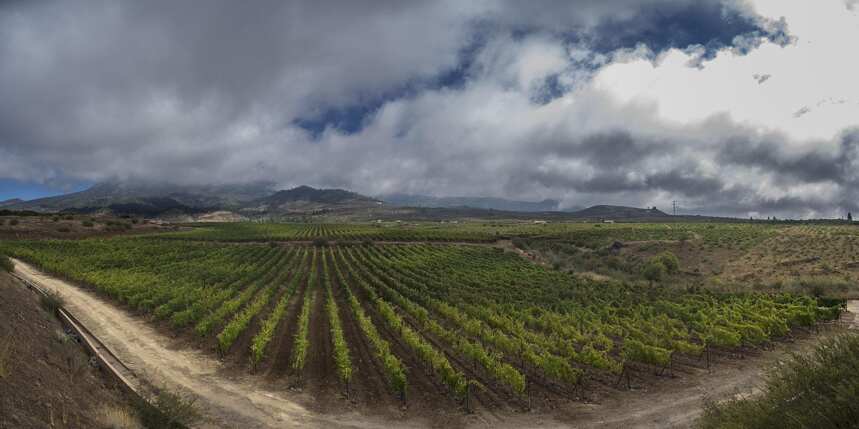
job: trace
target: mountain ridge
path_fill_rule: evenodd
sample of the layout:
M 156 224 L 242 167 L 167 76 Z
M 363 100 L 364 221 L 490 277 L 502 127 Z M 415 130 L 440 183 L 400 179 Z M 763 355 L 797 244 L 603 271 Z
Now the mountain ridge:
M 365 219 L 410 217 L 433 219 L 474 218 L 542 218 L 555 220 L 572 219 L 629 219 L 662 218 L 670 216 L 654 208 L 638 208 L 622 206 L 598 205 L 575 211 L 558 211 L 558 201 L 548 199 L 536 202 L 521 201 L 490 197 L 432 197 L 403 194 L 392 194 L 387 201 L 343 189 L 329 188 L 316 188 L 305 185 L 279 190 L 271 183 L 261 182 L 233 185 L 195 185 L 185 186 L 160 183 L 102 182 L 82 191 L 27 201 L 13 200 L 0 203 L 5 210 L 30 210 L 40 212 L 63 212 L 90 213 L 102 211 L 151 217 L 196 219 L 208 213 L 219 212 L 236 213 L 235 218 L 289 218 L 294 215 L 359 215 Z
M 377 197 L 391 205 L 414 207 L 443 208 L 468 208 L 524 212 L 536 212 L 559 211 L 560 202 L 552 199 L 545 199 L 541 201 L 525 201 L 491 197 L 442 197 L 414 194 L 394 193 Z

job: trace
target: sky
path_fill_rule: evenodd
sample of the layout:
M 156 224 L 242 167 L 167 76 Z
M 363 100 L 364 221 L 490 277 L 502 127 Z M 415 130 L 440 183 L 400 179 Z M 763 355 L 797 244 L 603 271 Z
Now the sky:
M 0 1 L 0 199 L 49 195 L 108 180 L 154 180 L 190 184 L 272 181 L 285 188 L 298 185 L 346 188 L 370 195 L 405 193 L 441 196 L 492 196 L 527 200 L 558 199 L 564 207 L 613 204 L 669 209 L 676 200 L 682 213 L 765 217 L 839 217 L 859 207 L 859 3 L 855 0 L 500 0 L 378 1 L 258 0 L 253 2 L 162 0 Z

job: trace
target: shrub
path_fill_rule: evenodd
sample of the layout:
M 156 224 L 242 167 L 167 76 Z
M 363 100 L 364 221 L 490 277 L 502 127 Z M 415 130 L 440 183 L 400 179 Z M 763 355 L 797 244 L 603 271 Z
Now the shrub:
M 322 238 L 315 238 L 312 242 L 313 246 L 320 247 L 326 246 L 328 243 L 326 239 Z
M 41 305 L 47 310 L 53 314 L 60 308 L 64 305 L 64 301 L 61 295 L 57 292 L 48 290 L 45 294 L 41 296 L 40 301 Z
M 73 220 L 73 216 L 71 215 L 67 215 L 62 218 L 65 220 Z
M 161 387 L 158 392 L 151 406 L 141 403 L 137 403 L 138 414 L 145 427 L 156 428 L 180 428 L 193 426 L 201 420 L 202 416 L 196 405 L 196 400 L 168 390 Z
M 70 232 L 70 229 L 67 227 L 64 226 L 59 228 L 58 229 L 57 231 L 62 233 L 66 233 Z
M 97 420 L 104 428 L 111 429 L 143 429 L 142 425 L 135 415 L 133 410 L 121 407 L 107 405 L 100 409 L 97 415 Z
M 768 373 L 761 394 L 741 399 L 732 399 L 719 403 L 706 403 L 705 412 L 698 424 L 701 429 L 732 428 L 827 428 L 854 427 L 859 418 L 859 372 L 855 371 L 859 363 L 859 335 L 845 334 L 822 342 L 810 354 L 795 354 L 787 361 L 771 369 Z
M 13 272 L 14 270 L 14 265 L 9 257 L 5 255 L 1 254 L 0 255 L 0 269 L 7 272 Z
M 59 221 L 61 219 L 57 216 L 54 216 L 51 218 L 52 222 L 56 222 L 55 223 Z
M 11 226 L 15 226 L 19 224 L 19 220 L 17 219 L 12 219 L 9 221 L 9 225 Z
M 94 226 L 94 223 L 91 221 L 87 220 L 82 222 L 82 226 L 90 228 Z
M 672 274 L 676 274 L 679 270 L 679 260 L 676 255 L 668 251 L 665 251 L 655 256 L 654 259 L 659 261 L 666 269 L 667 273 Z
M 642 275 L 644 278 L 652 283 L 660 280 L 664 277 L 667 272 L 665 265 L 661 261 L 655 260 L 650 260 L 642 269 Z

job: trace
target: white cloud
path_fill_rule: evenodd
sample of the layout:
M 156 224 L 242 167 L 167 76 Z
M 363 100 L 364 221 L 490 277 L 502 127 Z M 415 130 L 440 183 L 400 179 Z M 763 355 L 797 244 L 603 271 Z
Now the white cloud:
M 688 63 L 694 60 L 694 55 L 675 48 L 653 62 L 642 54 L 636 61 L 619 61 L 604 68 L 595 76 L 595 85 L 624 101 L 651 100 L 657 104 L 660 116 L 666 120 L 687 123 L 701 120 L 713 114 L 726 113 L 739 123 L 783 132 L 794 140 L 831 139 L 844 128 L 857 124 L 859 116 L 859 57 L 852 54 L 859 36 L 859 17 L 846 11 L 840 0 L 805 1 L 801 0 L 754 1 L 756 11 L 775 20 L 784 16 L 797 40 L 795 44 L 782 47 L 765 41 L 757 50 L 742 56 L 730 50 L 723 50 L 701 68 L 688 67 Z M 796 115 L 797 111 L 827 99 L 844 100 L 839 104 L 830 104 Z M 765 85 L 758 85 L 751 77 L 757 75 L 772 75 Z

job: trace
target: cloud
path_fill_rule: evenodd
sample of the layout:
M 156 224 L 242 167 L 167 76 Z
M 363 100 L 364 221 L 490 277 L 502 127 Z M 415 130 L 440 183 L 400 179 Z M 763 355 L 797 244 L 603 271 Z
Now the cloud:
M 771 78 L 773 76 L 770 74 L 755 74 L 754 73 L 753 78 L 758 84 L 762 84 Z
M 168 179 L 184 183 L 234 182 L 273 180 L 284 186 L 303 184 L 346 187 L 372 194 L 396 192 L 562 199 L 567 206 L 607 203 L 665 207 L 675 198 L 709 213 L 740 214 L 753 210 L 793 215 L 830 214 L 855 205 L 855 136 L 849 130 L 857 123 L 856 60 L 848 55 L 857 26 L 841 0 L 825 1 L 810 10 L 802 1 L 670 0 L 549 1 L 536 9 L 517 1 L 437 2 L 359 1 L 336 3 L 303 1 L 244 4 L 224 0 L 206 3 L 178 1 L 133 2 L 131 1 L 13 2 L 0 5 L 0 149 L 0 178 L 47 183 L 113 178 Z M 819 100 L 845 100 L 815 107 L 815 112 L 794 120 L 795 106 L 811 106 Z

